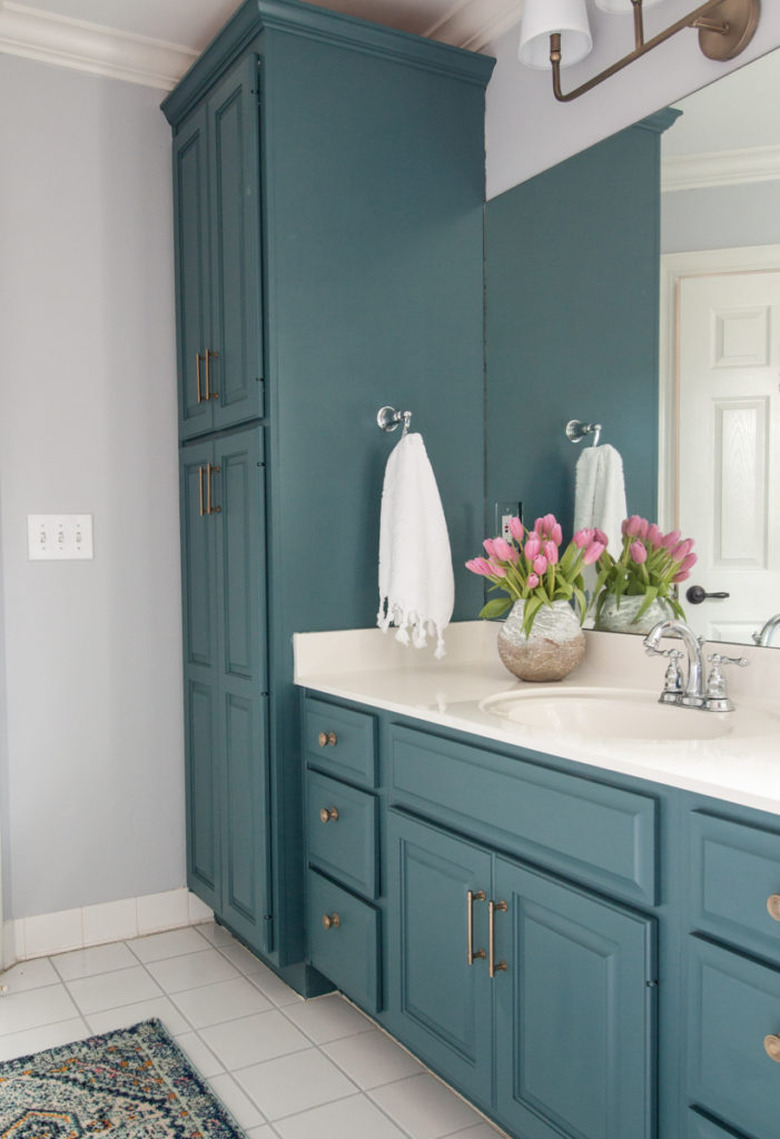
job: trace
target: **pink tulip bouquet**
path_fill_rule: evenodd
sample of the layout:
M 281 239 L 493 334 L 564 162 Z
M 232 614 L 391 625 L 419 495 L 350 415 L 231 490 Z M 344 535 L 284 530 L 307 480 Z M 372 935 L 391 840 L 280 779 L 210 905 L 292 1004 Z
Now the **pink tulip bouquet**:
M 685 614 L 677 598 L 674 585 L 687 579 L 698 557 L 692 551 L 693 539 L 683 539 L 677 529 L 664 535 L 658 526 L 635 514 L 622 522 L 622 549 L 617 561 L 605 549 L 598 561 L 598 576 L 593 593 L 597 626 L 600 613 L 608 596 L 613 595 L 619 608 L 621 596 L 645 596 L 634 620 L 638 621 L 657 598 L 663 600 L 677 617 L 684 619 Z
M 562 553 L 562 530 L 554 515 L 549 514 L 536 520 L 533 530 L 527 531 L 518 517 L 512 518 L 509 523 L 511 541 L 500 537 L 485 540 L 483 544 L 486 556 L 472 559 L 465 564 L 470 571 L 486 578 L 491 584 L 491 589 L 501 590 L 509 596 L 488 601 L 479 614 L 483 618 L 503 617 L 515 601 L 525 601 L 523 627 L 527 637 L 541 607 L 557 601 L 576 602 L 582 624 L 587 607 L 582 574 L 583 566 L 596 563 L 606 550 L 607 538 L 601 531 L 589 529 L 578 531 Z

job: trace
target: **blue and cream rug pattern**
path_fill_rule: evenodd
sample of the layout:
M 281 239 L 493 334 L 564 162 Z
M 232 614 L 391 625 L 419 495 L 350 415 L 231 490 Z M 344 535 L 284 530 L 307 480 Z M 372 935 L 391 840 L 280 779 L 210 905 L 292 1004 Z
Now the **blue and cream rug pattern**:
M 20 1058 L 0 1063 L 0 1139 L 203 1139 L 243 1139 L 243 1133 L 194 1069 L 158 1019 L 152 1019 L 134 1026 Z

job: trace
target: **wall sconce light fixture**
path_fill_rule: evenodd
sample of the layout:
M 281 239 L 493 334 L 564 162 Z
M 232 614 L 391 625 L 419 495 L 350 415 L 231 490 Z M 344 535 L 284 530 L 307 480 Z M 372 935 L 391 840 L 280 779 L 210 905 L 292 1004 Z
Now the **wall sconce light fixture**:
M 591 51 L 592 42 L 585 0 L 524 0 L 519 49 L 519 60 L 529 67 L 544 68 L 551 64 L 555 99 L 566 103 L 582 95 L 685 28 L 698 28 L 700 49 L 706 57 L 718 61 L 727 61 L 739 55 L 751 41 L 759 21 L 761 0 L 709 0 L 649 40 L 644 39 L 643 10 L 660 0 L 594 0 L 600 9 L 616 14 L 633 12 L 635 48 L 614 64 L 569 93 L 564 93 L 561 88 L 560 69 L 577 63 Z

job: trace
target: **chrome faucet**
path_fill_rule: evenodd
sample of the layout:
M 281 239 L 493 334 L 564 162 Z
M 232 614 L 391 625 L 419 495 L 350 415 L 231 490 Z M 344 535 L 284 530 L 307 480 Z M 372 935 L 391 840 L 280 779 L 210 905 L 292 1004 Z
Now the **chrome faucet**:
M 771 646 L 775 632 L 780 626 L 780 613 L 778 613 L 768 619 L 759 632 L 754 632 L 751 637 L 757 645 L 764 646 Z
M 672 664 L 667 671 L 667 678 L 660 702 L 700 708 L 705 704 L 702 649 L 700 640 L 686 623 L 677 619 L 665 619 L 656 624 L 643 640 L 648 655 L 659 655 L 671 658 Z M 677 660 L 681 654 L 675 650 L 662 650 L 657 647 L 661 639 L 665 635 L 677 637 L 683 641 L 687 655 L 687 671 L 684 687 L 680 682 Z M 677 684 L 672 683 L 675 671 L 677 675 Z
M 746 667 L 750 661 L 743 657 L 727 657 L 719 653 L 710 654 L 707 658 L 711 667 L 705 690 L 702 642 L 685 622 L 675 619 L 668 619 L 657 623 L 643 640 L 647 654 L 667 657 L 669 661 L 665 676 L 664 688 L 658 702 L 719 712 L 733 711 L 734 706 L 729 698 L 722 670 L 723 666 L 729 664 Z M 682 639 L 687 652 L 687 676 L 684 684 L 682 679 L 679 662 L 683 654 L 677 649 L 660 650 L 657 646 L 664 634 Z M 780 626 L 780 613 L 776 620 Z

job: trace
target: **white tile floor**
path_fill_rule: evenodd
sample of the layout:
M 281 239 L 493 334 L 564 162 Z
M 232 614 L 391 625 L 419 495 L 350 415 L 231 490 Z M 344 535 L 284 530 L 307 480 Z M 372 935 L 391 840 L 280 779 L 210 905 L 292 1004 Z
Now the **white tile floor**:
M 206 924 L 21 963 L 0 975 L 9 992 L 0 998 L 0 1061 L 159 1016 L 194 1065 L 252 1139 L 422 1139 L 497 1139 L 498 1131 L 337 993 L 305 1002 L 220 926 Z

